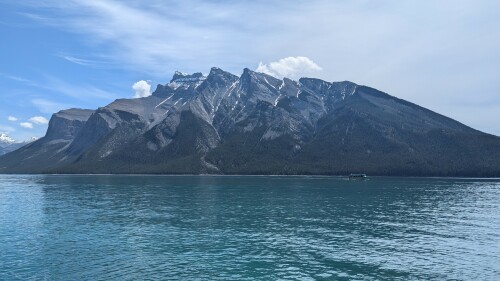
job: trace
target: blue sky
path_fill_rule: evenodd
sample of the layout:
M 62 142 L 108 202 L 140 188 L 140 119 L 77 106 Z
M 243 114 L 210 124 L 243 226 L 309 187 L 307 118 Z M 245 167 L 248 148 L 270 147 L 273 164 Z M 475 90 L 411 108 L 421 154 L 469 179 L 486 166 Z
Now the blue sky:
M 361 84 L 368 85 L 436 111 L 485 132 L 500 136 L 500 1 L 430 1 L 311 0 L 307 1 L 197 1 L 193 0 L 173 1 L 50 0 L 44 1 L 0 1 L 1 14 L 0 21 L 0 84 L 2 88 L 0 108 L 0 132 L 6 132 L 18 139 L 44 135 L 51 113 L 73 107 L 96 109 L 118 98 L 129 98 L 146 94 L 150 83 L 152 91 L 158 83 L 167 83 L 175 70 L 207 73 L 213 65 L 240 75 L 244 67 L 297 78 L 304 75 L 331 81 L 349 80 Z

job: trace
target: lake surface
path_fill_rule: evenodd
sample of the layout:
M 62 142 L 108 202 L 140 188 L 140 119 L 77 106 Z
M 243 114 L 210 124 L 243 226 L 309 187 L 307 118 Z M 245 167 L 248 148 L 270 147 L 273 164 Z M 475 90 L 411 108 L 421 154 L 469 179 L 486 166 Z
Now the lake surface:
M 1 175 L 0 180 L 0 280 L 158 280 L 162 279 L 203 280 L 420 280 L 500 280 L 500 180 L 388 178 L 373 178 L 363 181 L 324 177 L 158 176 L 17 176 Z

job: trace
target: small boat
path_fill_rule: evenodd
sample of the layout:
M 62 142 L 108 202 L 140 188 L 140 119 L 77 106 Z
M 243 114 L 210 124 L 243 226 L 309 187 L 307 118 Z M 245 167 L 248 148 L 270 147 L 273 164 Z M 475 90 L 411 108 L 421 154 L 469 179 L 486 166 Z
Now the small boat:
M 349 175 L 349 179 L 364 179 L 368 176 L 365 174 L 356 174 L 352 173 Z

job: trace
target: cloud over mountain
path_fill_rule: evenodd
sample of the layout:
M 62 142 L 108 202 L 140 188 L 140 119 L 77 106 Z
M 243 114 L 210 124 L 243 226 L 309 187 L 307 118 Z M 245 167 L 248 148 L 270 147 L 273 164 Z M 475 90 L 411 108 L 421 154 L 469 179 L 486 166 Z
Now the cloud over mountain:
M 261 62 L 255 71 L 265 73 L 278 78 L 289 77 L 295 79 L 311 74 L 317 71 L 321 71 L 322 69 L 319 65 L 307 57 L 299 56 L 295 57 L 287 57 L 274 62 L 271 62 L 267 64 Z
M 139 98 L 146 97 L 151 95 L 151 86 L 148 82 L 144 80 L 140 80 L 132 85 L 132 88 L 135 92 L 133 96 L 133 98 Z

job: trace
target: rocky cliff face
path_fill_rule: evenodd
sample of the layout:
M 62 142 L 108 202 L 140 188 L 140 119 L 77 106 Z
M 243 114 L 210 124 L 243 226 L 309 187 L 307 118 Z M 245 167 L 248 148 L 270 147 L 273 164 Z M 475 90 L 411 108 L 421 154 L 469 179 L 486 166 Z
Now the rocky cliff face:
M 63 110 L 53 115 L 50 120 L 48 129 L 44 137 L 29 143 L 14 151 L 0 158 L 0 172 L 19 173 L 40 173 L 51 167 L 58 167 L 70 163 L 72 159 L 68 156 L 67 149 L 85 124 L 88 118 L 93 114 L 94 110 L 72 109 Z
M 206 78 L 201 73 L 187 74 L 177 72 L 168 84 L 158 86 L 152 96 L 138 99 L 121 99 L 94 111 L 74 109 L 53 114 L 46 137 L 0 159 L 0 172 L 123 173 L 194 173 L 251 174 L 344 174 L 355 172 L 383 175 L 500 176 L 500 138 L 477 131 L 449 118 L 374 89 L 349 82 L 329 82 L 305 77 L 297 81 L 282 79 L 245 69 L 240 77 L 213 67 Z

